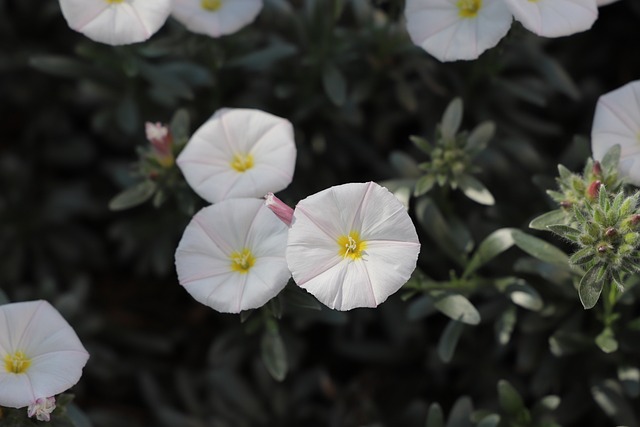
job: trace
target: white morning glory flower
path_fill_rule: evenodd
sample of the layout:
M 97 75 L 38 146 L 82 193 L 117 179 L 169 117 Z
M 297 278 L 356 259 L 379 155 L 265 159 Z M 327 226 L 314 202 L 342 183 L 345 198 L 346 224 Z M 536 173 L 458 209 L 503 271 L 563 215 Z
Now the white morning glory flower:
M 614 145 L 619 144 L 621 148 L 621 157 L 619 167 L 621 177 L 626 177 L 628 182 L 640 187 L 640 81 L 634 81 L 602 96 L 598 100 L 592 127 L 591 140 L 593 155 L 596 160 L 601 160 L 606 152 Z
M 295 282 L 329 307 L 341 310 L 348 310 L 359 307 L 375 307 L 383 302 L 409 279 L 416 266 L 420 245 L 415 228 L 404 206 L 392 193 L 374 182 L 346 184 L 329 188 L 306 198 L 297 204 L 289 234 L 287 252 L 287 261 Z
M 516 19 L 526 28 L 539 36 L 550 37 L 561 37 L 588 30 L 598 17 L 598 12 L 596 0 L 504 0 Z
M 263 6 L 262 0 L 174 0 L 172 15 L 175 19 L 185 25 L 187 29 L 195 33 L 207 35 L 211 37 L 219 37 L 225 35 L 231 34 L 252 23 L 260 12 Z
M 513 18 L 509 10 L 502 0 L 406 0 L 405 15 L 407 22 L 407 29 L 413 42 L 441 61 L 469 60 L 478 58 L 484 51 L 496 45 L 505 36 L 509 29 Z
M 62 12 L 70 28 L 83 34 L 93 40 L 112 45 L 122 45 L 145 41 L 161 28 L 171 12 L 171 0 L 59 0 Z
M 220 312 L 235 313 L 245 310 L 260 307 L 280 292 L 286 285 L 291 275 L 287 267 L 285 256 L 288 228 L 264 205 L 264 201 L 259 199 L 229 199 L 202 209 L 193 218 L 185 230 L 175 254 L 178 278 L 181 285 L 198 301 Z
M 213 204 L 225 199 L 248 197 L 263 197 L 266 193 L 279 191 L 287 187 L 292 180 L 296 157 L 296 150 L 291 122 L 287 120 L 259 110 L 247 109 L 220 109 L 194 133 L 186 146 L 178 157 L 177 163 L 191 188 L 203 198 Z
M 26 407 L 37 403 L 39 399 L 45 399 L 65 391 L 78 382 L 89 356 L 75 332 L 55 308 L 45 301 L 32 301 L 0 305 L 0 406 L 15 408 Z

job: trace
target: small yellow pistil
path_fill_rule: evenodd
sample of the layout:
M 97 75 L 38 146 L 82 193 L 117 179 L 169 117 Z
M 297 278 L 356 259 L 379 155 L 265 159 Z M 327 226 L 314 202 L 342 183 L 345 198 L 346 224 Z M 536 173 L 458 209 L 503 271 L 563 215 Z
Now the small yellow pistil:
M 232 168 L 238 172 L 244 172 L 249 169 L 251 169 L 254 165 L 254 160 L 252 154 L 235 154 L 230 164 Z
M 110 4 L 115 4 L 122 3 L 125 1 L 123 0 L 105 0 L 106 2 Z
M 344 258 L 350 258 L 353 260 L 361 258 L 367 245 L 365 241 L 360 239 L 360 234 L 356 231 L 352 231 L 347 235 L 343 235 L 338 238 L 337 243 L 339 247 L 339 255 Z
M 249 249 L 246 248 L 239 252 L 234 252 L 230 255 L 231 263 L 231 267 L 232 271 L 238 272 L 242 274 L 246 274 L 255 263 L 256 259 L 255 258 Z
M 20 374 L 25 373 L 31 364 L 31 360 L 26 356 L 24 352 L 20 351 L 16 351 L 15 353 L 11 354 L 7 354 L 4 359 L 5 363 L 5 367 L 6 371 L 11 373 Z
M 459 15 L 464 18 L 473 18 L 477 16 L 478 12 L 482 6 L 482 0 L 459 0 L 456 4 L 459 10 Z
M 222 0 L 201 0 L 201 7 L 206 10 L 212 12 L 216 11 L 221 8 L 222 4 Z

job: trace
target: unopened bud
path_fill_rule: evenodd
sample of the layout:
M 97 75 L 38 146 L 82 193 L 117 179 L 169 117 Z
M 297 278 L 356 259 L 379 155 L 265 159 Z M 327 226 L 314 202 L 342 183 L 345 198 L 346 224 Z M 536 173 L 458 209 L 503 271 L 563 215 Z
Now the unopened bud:
M 601 187 L 601 180 L 597 180 L 592 182 L 589 186 L 586 191 L 587 196 L 592 199 L 594 199 L 598 196 L 600 187 Z
M 561 203 L 560 201 L 560 206 L 565 209 L 570 209 L 573 205 L 574 204 L 570 201 L 562 201 Z
M 593 163 L 592 172 L 595 176 L 600 177 L 602 176 L 602 169 L 601 165 L 599 161 L 596 161 Z
M 632 226 L 636 226 L 639 222 L 640 224 L 640 214 L 635 214 L 630 217 L 629 222 Z
M 602 253 L 606 253 L 609 249 L 609 247 L 610 246 L 602 244 L 604 245 L 599 245 L 597 248 L 598 252 L 602 254 Z
M 292 222 L 294 210 L 275 196 L 273 193 L 268 193 L 265 197 L 265 204 L 269 209 L 273 211 L 276 216 L 290 228 Z
M 614 237 L 618 234 L 616 229 L 614 227 L 610 227 L 606 229 L 605 233 L 604 233 L 606 237 L 610 237 L 608 238 Z
M 39 398 L 28 406 L 27 410 L 29 419 L 35 415 L 38 421 L 43 421 L 50 422 L 50 415 L 56 408 L 55 397 L 48 397 L 46 398 Z
M 151 144 L 155 153 L 155 157 L 162 166 L 168 167 L 174 164 L 174 160 L 172 150 L 173 139 L 169 128 L 160 123 L 145 122 L 145 131 L 147 139 Z

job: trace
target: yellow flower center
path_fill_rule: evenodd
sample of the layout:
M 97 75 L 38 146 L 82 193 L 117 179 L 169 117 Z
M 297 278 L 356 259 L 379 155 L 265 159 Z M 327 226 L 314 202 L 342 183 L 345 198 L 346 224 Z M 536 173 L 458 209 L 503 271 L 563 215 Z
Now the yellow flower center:
M 5 363 L 5 367 L 6 371 L 11 373 L 20 374 L 25 373 L 31 364 L 31 360 L 26 356 L 24 352 L 20 351 L 16 351 L 15 353 L 11 354 L 7 354 L 4 359 Z
M 246 274 L 255 263 L 256 259 L 255 258 L 249 249 L 246 248 L 239 252 L 234 252 L 230 255 L 231 263 L 231 270 L 242 274 Z
M 222 4 L 222 0 L 201 0 L 201 7 L 206 10 L 212 12 L 216 11 L 221 8 Z
M 361 240 L 359 233 L 356 231 L 352 231 L 347 235 L 343 235 L 338 238 L 337 243 L 339 247 L 339 255 L 344 258 L 350 258 L 353 260 L 361 258 L 367 245 L 365 240 Z
M 459 10 L 459 16 L 466 18 L 473 18 L 477 16 L 478 12 L 482 6 L 482 0 L 459 0 L 456 4 Z
M 232 168 L 238 172 L 244 172 L 249 169 L 251 169 L 254 165 L 254 160 L 252 154 L 235 154 L 230 164 Z
M 112 4 L 116 4 L 124 2 L 124 0 L 105 0 L 107 3 Z

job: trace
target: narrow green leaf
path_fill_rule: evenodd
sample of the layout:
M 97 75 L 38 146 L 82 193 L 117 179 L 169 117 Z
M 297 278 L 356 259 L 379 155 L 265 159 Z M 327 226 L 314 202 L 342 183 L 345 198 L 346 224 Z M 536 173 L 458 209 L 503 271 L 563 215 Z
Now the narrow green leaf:
M 613 331 L 611 328 L 607 327 L 595 338 L 595 342 L 598 347 L 605 353 L 612 353 L 618 350 L 618 343 L 616 339 Z
M 591 261 L 594 257 L 593 250 L 591 247 L 586 247 L 576 252 L 569 258 L 569 262 L 572 264 L 580 265 Z
M 322 310 L 322 306 L 317 300 L 317 299 L 305 290 L 297 286 L 287 286 L 281 294 L 283 297 L 285 304 L 290 305 L 294 307 L 311 310 L 318 311 Z
M 514 387 L 506 380 L 500 380 L 497 386 L 499 403 L 503 410 L 508 414 L 513 416 L 517 414 L 525 408 L 524 403 L 520 395 Z
M 507 293 L 513 303 L 529 310 L 538 311 L 542 309 L 544 305 L 543 301 L 538 292 L 531 286 L 522 279 L 518 278 L 507 278 L 496 281 L 496 287 L 503 290 L 503 292 Z
M 619 366 L 618 369 L 618 378 L 624 389 L 627 395 L 632 398 L 637 398 L 640 394 L 640 371 L 637 367 L 631 366 Z
M 433 151 L 433 147 L 425 138 L 418 136 L 410 136 L 409 138 L 414 145 L 418 148 L 425 153 L 429 155 Z
M 265 330 L 262 336 L 261 343 L 261 353 L 263 362 L 267 370 L 276 381 L 283 381 L 287 374 L 288 366 L 285 347 L 281 337 L 277 330 Z
M 593 398 L 600 407 L 607 415 L 615 420 L 615 425 L 634 426 L 638 425 L 634 409 L 623 395 L 622 389 L 620 385 L 617 381 L 611 379 L 607 379 L 591 387 L 591 393 Z
M 501 418 L 499 414 L 492 414 L 485 416 L 477 425 L 477 427 L 496 427 L 499 425 Z
M 598 300 L 602 291 L 604 285 L 604 281 L 603 279 L 605 267 L 599 263 L 590 268 L 581 279 L 578 290 L 581 303 L 586 310 L 594 307 Z
M 178 109 L 174 114 L 171 120 L 170 125 L 170 130 L 174 141 L 179 142 L 188 140 L 189 136 L 190 128 L 190 118 L 187 109 Z
M 468 198 L 481 204 L 490 206 L 495 204 L 495 199 L 486 187 L 478 180 L 473 176 L 465 174 L 458 177 L 457 181 L 460 188 Z
M 265 48 L 237 58 L 235 58 L 226 63 L 226 67 L 240 67 L 256 71 L 266 70 L 273 66 L 277 62 L 290 57 L 298 53 L 298 49 L 295 45 L 285 42 L 280 41 L 276 43 L 273 43 Z
M 437 351 L 440 358 L 443 362 L 448 363 L 452 358 L 459 339 L 464 328 L 464 324 L 455 320 L 450 320 L 443 332 L 438 343 Z
M 495 123 L 488 121 L 482 123 L 474 128 L 468 137 L 465 149 L 469 151 L 472 156 L 477 154 L 485 148 L 490 140 L 494 137 L 496 128 Z
M 116 211 L 128 209 L 139 205 L 150 199 L 156 190 L 157 186 L 155 182 L 147 180 L 125 190 L 114 197 L 109 203 L 109 209 Z
M 441 406 L 437 403 L 432 403 L 429 408 L 425 427 L 444 427 L 444 417 L 443 412 Z
M 545 241 L 536 237 L 527 234 L 517 229 L 512 229 L 513 237 L 515 244 L 522 250 L 532 256 L 543 261 L 556 265 L 563 266 L 569 270 L 568 257 L 563 251 Z
M 347 84 L 345 79 L 340 70 L 334 65 L 329 63 L 324 66 L 322 80 L 324 89 L 326 94 L 333 103 L 337 106 L 341 106 L 346 102 Z
M 437 296 L 434 303 L 434 307 L 447 316 L 454 320 L 457 320 L 463 323 L 474 325 L 479 324 L 481 320 L 479 312 L 477 310 L 469 300 L 460 294 L 446 294 Z
M 449 418 L 447 423 L 447 427 L 472 427 L 471 418 L 473 410 L 472 402 L 470 398 L 466 396 L 462 396 L 456 400 L 449 414 Z
M 535 218 L 530 222 L 529 227 L 533 229 L 547 231 L 547 226 L 551 225 L 566 224 L 569 216 L 567 214 L 563 209 L 557 209 L 543 214 Z
M 574 242 L 578 242 L 578 238 L 580 234 L 580 231 L 572 227 L 566 225 L 558 224 L 553 225 L 548 225 L 547 228 L 550 231 L 562 237 L 570 240 Z
M 418 179 L 416 183 L 415 189 L 413 193 L 414 197 L 418 197 L 428 192 L 432 189 L 435 184 L 436 180 L 435 175 L 427 174 Z
M 604 171 L 611 171 L 617 169 L 620 160 L 621 152 L 621 148 L 619 144 L 616 144 L 609 149 L 602 158 L 601 165 Z
M 494 231 L 481 242 L 473 256 L 467 265 L 462 277 L 467 277 L 499 254 L 507 250 L 514 245 L 515 242 L 512 235 L 512 229 L 506 228 Z
M 463 103 L 461 98 L 455 98 L 448 105 L 443 115 L 440 128 L 443 139 L 448 140 L 453 139 L 458 131 L 459 128 L 462 121 L 463 113 Z
M 426 317 L 431 314 L 435 312 L 434 300 L 431 296 L 427 295 L 423 295 L 413 300 L 412 300 L 407 309 L 407 320 L 418 320 Z
M 511 306 L 507 307 L 498 320 L 495 324 L 494 327 L 496 338 L 499 344 L 503 346 L 509 343 L 517 320 L 517 311 L 515 306 Z
M 29 58 L 29 65 L 35 69 L 42 71 L 55 76 L 74 78 L 81 78 L 93 75 L 93 67 L 90 66 L 73 58 L 53 55 L 40 55 Z
M 422 227 L 438 246 L 453 260 L 461 266 L 465 265 L 466 261 L 463 255 L 465 248 L 460 247 L 449 225 L 435 203 L 428 197 L 424 197 L 418 200 L 415 209 L 417 218 Z

